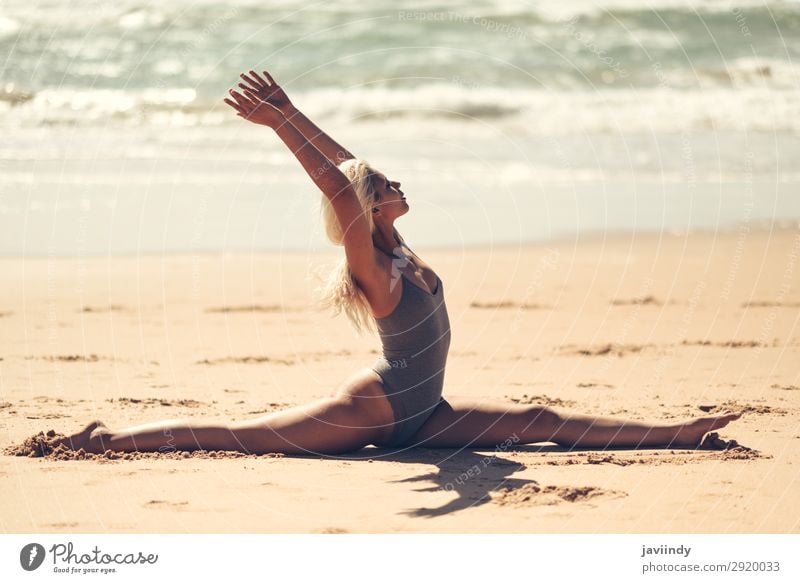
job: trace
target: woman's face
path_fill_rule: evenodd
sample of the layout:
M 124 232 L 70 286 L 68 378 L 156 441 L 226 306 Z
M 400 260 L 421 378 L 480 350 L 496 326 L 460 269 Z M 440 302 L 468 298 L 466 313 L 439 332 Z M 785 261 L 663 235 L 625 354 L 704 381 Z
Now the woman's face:
M 398 217 L 408 212 L 410 207 L 406 201 L 404 193 L 400 189 L 400 183 L 389 179 L 382 173 L 376 172 L 373 177 L 376 193 L 376 201 L 374 207 L 380 211 L 375 213 L 375 217 L 379 216 L 386 220 L 392 221 Z

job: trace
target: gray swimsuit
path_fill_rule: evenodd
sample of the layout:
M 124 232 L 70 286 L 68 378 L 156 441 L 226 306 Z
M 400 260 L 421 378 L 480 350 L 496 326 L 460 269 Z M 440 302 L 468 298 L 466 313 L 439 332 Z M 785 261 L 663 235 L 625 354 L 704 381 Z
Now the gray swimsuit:
M 410 444 L 412 437 L 433 412 L 441 399 L 446 361 L 451 337 L 449 320 L 442 288 L 442 281 L 437 277 L 437 288 L 432 295 L 406 278 L 400 270 L 392 270 L 399 275 L 396 282 L 402 285 L 401 299 L 393 312 L 384 318 L 376 318 L 376 324 L 382 341 L 383 353 L 371 368 L 382 378 L 384 390 L 394 411 L 395 423 L 390 439 L 381 445 L 396 447 Z M 399 257 L 393 256 L 393 261 L 402 261 Z

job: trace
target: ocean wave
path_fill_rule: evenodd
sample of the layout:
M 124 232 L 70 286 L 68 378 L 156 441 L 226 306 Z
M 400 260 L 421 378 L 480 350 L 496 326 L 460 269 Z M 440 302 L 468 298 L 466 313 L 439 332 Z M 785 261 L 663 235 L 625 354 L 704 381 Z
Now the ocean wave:
M 3 86 L 0 86 L 0 103 L 4 103 L 12 106 L 24 103 L 34 98 L 35 93 L 33 92 L 18 88 L 13 83 L 9 83 Z
M 797 129 L 797 93 L 800 89 L 800 3 L 773 0 L 582 0 L 521 3 L 511 0 L 444 0 L 434 9 L 419 0 L 398 6 L 386 0 L 369 3 L 345 2 L 312 7 L 293 0 L 265 3 L 254 0 L 181 0 L 159 5 L 137 0 L 110 3 L 86 0 L 64 3 L 59 0 L 4 0 L 0 26 L 0 52 L 7 52 L 0 91 L 0 124 L 16 128 L 67 125 L 189 126 L 239 122 L 220 101 L 242 68 L 268 66 L 297 102 L 322 119 L 343 119 L 365 124 L 376 121 L 406 123 L 439 121 L 462 125 L 511 123 L 524 132 L 579 131 L 614 131 L 619 124 L 638 132 L 654 127 L 737 128 L 780 131 Z
M 715 130 L 800 131 L 800 89 L 772 89 L 754 86 L 734 89 L 713 86 L 700 90 L 677 90 L 666 87 L 585 91 L 514 89 L 498 87 L 473 87 L 450 83 L 396 89 L 369 87 L 342 89 L 333 87 L 292 94 L 296 104 L 316 119 L 359 124 L 397 121 L 423 131 L 425 122 L 438 120 L 462 126 L 502 125 L 517 127 L 517 131 L 531 135 L 559 133 Z M 0 93 L 0 122 L 7 127 L 35 127 L 64 125 L 191 126 L 239 123 L 240 119 L 219 99 L 212 100 L 199 95 L 193 88 L 152 89 L 137 91 L 113 90 L 53 89 L 32 94 L 12 88 Z M 769 70 L 765 64 L 749 63 L 736 70 L 758 77 L 766 76 Z
M 180 0 L 160 5 L 128 0 L 112 3 L 83 0 L 77 2 L 4 0 L 0 26 L 0 52 L 7 53 L 2 79 L 36 91 L 53 81 L 88 88 L 146 88 L 158 80 L 171 85 L 209 88 L 225 83 L 231 69 L 262 62 L 268 55 L 305 89 L 335 80 L 346 85 L 377 78 L 434 77 L 446 71 L 489 84 L 519 72 L 539 76 L 548 87 L 560 82 L 589 84 L 609 81 L 609 70 L 625 68 L 627 75 L 616 76 L 637 85 L 653 84 L 652 63 L 691 72 L 698 67 L 723 70 L 726 62 L 736 58 L 783 59 L 789 63 L 800 56 L 800 4 L 773 0 L 649 0 L 646 4 L 633 0 L 582 0 L 521 3 L 510 0 L 449 0 L 432 9 L 426 3 L 397 5 L 385 0 L 367 4 L 351 2 L 314 6 L 289 1 L 264 3 L 253 0 Z
M 595 17 L 610 14 L 661 13 L 669 11 L 700 15 L 729 14 L 736 11 L 743 10 L 776 9 L 792 8 L 792 2 L 783 0 L 649 0 L 645 3 L 640 0 L 573 0 L 566 2 L 559 0 L 545 0 L 536 4 L 531 8 L 543 18 L 554 21 L 578 17 Z

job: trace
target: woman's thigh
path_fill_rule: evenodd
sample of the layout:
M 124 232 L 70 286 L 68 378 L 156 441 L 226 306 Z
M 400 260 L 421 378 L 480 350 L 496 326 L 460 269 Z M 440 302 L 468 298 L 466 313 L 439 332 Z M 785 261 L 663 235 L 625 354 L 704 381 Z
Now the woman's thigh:
M 270 413 L 261 417 L 230 424 L 230 433 L 238 448 L 255 453 L 276 452 L 305 454 L 337 454 L 355 450 L 375 442 L 392 430 L 394 416 L 388 401 L 384 404 L 380 384 L 364 370 L 345 380 L 332 396 L 301 405 Z
M 366 368 L 358 371 L 343 381 L 335 391 L 334 397 L 349 398 L 364 414 L 365 419 L 373 426 L 379 428 L 376 441 L 382 441 L 391 435 L 395 419 L 391 404 L 384 391 L 380 376 L 373 370 Z
M 486 399 L 451 396 L 442 400 L 426 422 L 413 437 L 413 444 L 422 447 L 493 447 L 510 440 L 515 443 L 533 443 L 548 440 L 557 426 L 558 415 L 548 408 L 531 405 L 521 405 Z

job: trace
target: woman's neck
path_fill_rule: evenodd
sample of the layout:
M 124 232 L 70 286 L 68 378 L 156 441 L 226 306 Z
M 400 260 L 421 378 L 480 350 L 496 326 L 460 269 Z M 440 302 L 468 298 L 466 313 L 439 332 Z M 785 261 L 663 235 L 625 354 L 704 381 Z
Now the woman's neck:
M 375 231 L 373 234 L 373 244 L 388 254 L 393 254 L 394 250 L 401 246 L 401 243 L 399 239 L 399 233 L 395 236 L 395 230 L 393 226 L 385 227 L 386 226 L 376 225 Z

